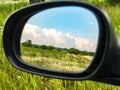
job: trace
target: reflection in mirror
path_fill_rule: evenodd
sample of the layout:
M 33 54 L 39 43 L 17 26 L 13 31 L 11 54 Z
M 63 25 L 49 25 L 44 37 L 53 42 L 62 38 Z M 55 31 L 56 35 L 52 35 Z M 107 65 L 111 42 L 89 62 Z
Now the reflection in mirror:
M 31 17 L 29 19 L 24 26 L 21 38 L 21 57 L 23 61 L 29 64 L 36 66 L 40 68 L 44 68 L 52 70 L 62 71 L 69 72 L 80 72 L 86 69 L 90 64 L 93 59 L 96 52 L 97 45 L 99 36 L 99 25 L 96 17 L 93 12 L 87 9 L 82 7 L 72 6 L 65 6 L 63 7 L 58 7 L 45 10 L 46 11 L 39 12 Z

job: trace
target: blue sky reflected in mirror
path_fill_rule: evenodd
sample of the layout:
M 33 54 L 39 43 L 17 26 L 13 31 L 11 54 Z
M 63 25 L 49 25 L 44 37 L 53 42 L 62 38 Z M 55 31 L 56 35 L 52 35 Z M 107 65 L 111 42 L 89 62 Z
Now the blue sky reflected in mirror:
M 56 42 L 56 46 L 58 46 L 63 45 L 63 47 L 67 47 L 68 45 L 68 48 L 73 47 L 75 47 L 79 49 L 82 48 L 76 41 L 83 42 L 86 40 L 86 47 L 83 48 L 92 48 L 92 49 L 87 51 L 94 51 L 96 50 L 92 50 L 93 48 L 96 49 L 99 35 L 99 25 L 96 16 L 89 10 L 85 8 L 74 6 L 67 6 L 63 7 L 58 7 L 45 10 L 46 11 L 39 12 L 31 17 L 27 22 L 24 28 L 22 37 L 23 39 L 21 40 L 30 39 L 27 37 L 27 33 L 25 36 L 24 33 L 26 33 L 26 29 L 29 33 L 31 32 L 32 35 L 28 35 L 29 37 L 33 39 L 34 37 L 34 40 L 31 41 L 35 41 L 33 42 L 38 43 L 37 41 L 41 41 L 41 44 L 45 43 L 45 41 L 42 41 L 43 38 L 46 39 L 46 43 L 50 44 L 50 40 L 44 36 L 43 33 L 46 33 L 46 37 L 47 36 L 51 34 L 49 33 L 54 33 L 50 35 L 54 36 L 54 38 L 58 39 L 59 43 L 59 45 L 57 43 L 57 41 L 51 42 L 55 44 Z M 66 38 L 66 42 L 67 41 L 65 45 L 62 43 L 62 41 L 64 41 L 60 36 L 60 35 L 65 38 Z M 40 36 L 36 38 L 36 40 L 35 39 L 35 35 Z M 87 47 L 89 43 L 90 45 L 91 43 L 91 47 Z M 76 43 L 80 46 L 78 46 L 74 43 Z M 37 39 L 41 37 L 42 39 Z M 60 38 L 61 40 L 61 42 L 60 43 Z M 32 33 L 34 33 L 34 36 L 33 34 Z M 33 38 L 31 37 L 33 36 Z M 51 38 L 53 38 L 52 36 Z M 69 37 L 71 38 L 68 38 Z M 72 39 L 74 40 L 71 40 Z M 85 46 L 85 43 L 84 44 Z

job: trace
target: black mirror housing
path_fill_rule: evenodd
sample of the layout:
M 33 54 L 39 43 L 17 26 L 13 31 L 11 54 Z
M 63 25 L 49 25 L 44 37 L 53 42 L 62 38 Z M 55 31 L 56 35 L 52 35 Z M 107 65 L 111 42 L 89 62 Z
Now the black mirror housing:
M 15 67 L 23 71 L 24 71 L 35 74 L 40 75 L 51 77 L 59 78 L 63 79 L 76 80 L 91 80 L 103 82 L 112 84 L 117 85 L 119 85 L 120 83 L 119 77 L 120 73 L 119 69 L 120 67 L 120 63 L 119 59 L 120 59 L 119 47 L 118 45 L 116 36 L 107 15 L 102 10 L 95 6 L 88 3 L 76 1 L 55 1 L 53 2 L 45 2 L 32 5 L 19 10 L 13 13 L 8 19 L 5 25 L 3 35 L 3 42 L 4 50 L 9 62 Z M 94 13 L 98 20 L 99 25 L 100 29 L 99 34 L 99 38 L 97 50 L 95 56 L 93 60 L 87 69 L 82 72 L 75 73 L 61 72 L 49 70 L 42 68 L 38 68 L 34 66 L 27 64 L 22 61 L 20 50 L 20 40 L 22 31 L 25 24 L 28 19 L 33 15 L 38 12 L 43 11 L 50 8 L 58 7 L 62 7 L 63 6 L 75 6 L 87 8 L 89 10 Z

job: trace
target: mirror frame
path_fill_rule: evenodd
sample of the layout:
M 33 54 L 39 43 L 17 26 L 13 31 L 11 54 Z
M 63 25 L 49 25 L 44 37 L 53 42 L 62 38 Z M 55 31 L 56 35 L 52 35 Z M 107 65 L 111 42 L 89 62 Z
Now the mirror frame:
M 53 11 L 52 14 L 54 13 L 55 15 L 57 11 L 60 14 L 59 8 L 60 9 L 62 9 L 61 12 L 67 8 L 68 9 L 64 12 L 67 12 L 69 9 L 69 8 L 73 10 L 73 11 L 69 11 L 69 13 L 69 14 L 74 12 L 75 11 L 72 8 L 76 9 L 76 7 L 79 12 L 81 12 L 78 9 L 82 10 L 82 11 L 87 13 L 86 15 L 85 17 L 85 15 L 83 16 L 85 18 L 89 16 L 89 14 L 91 15 L 90 16 L 94 18 L 96 23 L 95 25 L 92 25 L 93 27 L 92 31 L 93 29 L 95 33 L 97 31 L 96 37 L 94 37 L 94 39 L 89 38 L 91 37 L 87 38 L 89 37 L 85 38 L 80 36 L 77 36 L 77 38 L 80 37 L 78 38 L 83 38 L 87 40 L 91 40 L 92 43 L 92 40 L 96 39 L 98 40 L 95 40 L 96 43 L 94 47 L 94 52 L 93 50 L 94 55 L 91 56 L 92 59 L 88 59 L 84 61 L 88 61 L 90 63 L 88 64 L 81 70 L 79 69 L 83 67 L 78 67 L 78 70 L 76 70 L 74 69 L 73 71 L 71 70 L 67 67 L 68 68 L 68 72 L 75 73 L 79 73 L 83 71 L 90 66 L 90 64 L 92 64 L 91 61 L 93 61 L 95 55 L 96 55 L 96 51 L 98 44 L 99 46 L 98 41 L 100 41 L 101 37 L 100 39 L 99 37 L 101 33 L 101 31 L 99 34 L 100 28 L 99 28 L 101 24 L 99 21 L 99 19 L 97 15 L 93 12 L 92 12 L 86 8 L 78 6 L 73 6 L 75 5 L 71 6 L 70 7 L 68 6 L 55 7 L 47 9 L 44 10 L 46 11 L 41 11 L 34 14 L 27 20 L 24 27 L 22 31 L 21 38 L 22 41 L 22 35 L 24 34 L 24 30 L 26 31 L 28 30 L 29 32 L 29 27 L 28 29 L 24 29 L 26 28 L 26 24 L 38 26 L 36 27 L 39 27 L 39 25 L 35 25 L 34 23 L 32 24 L 29 23 L 30 20 L 30 23 L 33 19 L 35 20 L 33 21 L 37 21 L 39 24 L 38 20 L 39 21 L 41 17 L 40 16 L 39 14 L 44 13 L 50 10 L 50 11 L 55 9 L 56 11 Z M 37 65 L 29 63 L 25 60 L 22 58 L 24 62 L 30 65 L 30 64 L 36 67 L 44 68 L 47 69 L 60 72 L 63 72 L 61 68 L 60 70 L 60 66 L 58 71 L 58 69 L 54 69 L 51 67 L 47 68 L 48 67 L 42 67 L 42 65 L 39 65 L 39 66 L 36 64 Z M 29 39 L 26 39 L 24 38 L 22 43 L 27 41 L 28 40 L 32 40 L 32 44 L 37 44 L 35 43 L 34 42 L 34 41 L 30 35 Z M 69 20 L 66 22 L 70 23 L 68 22 L 72 22 L 72 20 L 70 20 L 73 16 L 74 18 L 74 16 L 68 15 L 68 13 L 65 14 L 65 13 L 62 13 L 66 16 L 70 16 Z M 55 46 L 53 47 L 60 48 L 65 48 L 69 50 L 70 48 L 74 48 L 73 45 L 70 47 L 68 49 L 66 45 L 66 47 L 62 47 L 58 45 L 58 46 Z M 90 33 L 86 32 L 86 33 L 92 36 L 93 36 L 93 32 L 92 34 L 87 26 L 86 24 L 87 29 L 83 29 L 87 31 L 88 30 L 89 32 Z M 75 49 L 77 49 L 82 52 L 82 51 L 85 52 L 83 51 L 85 50 L 86 51 L 87 53 L 87 49 L 84 48 L 84 50 L 82 50 L 79 50 L 79 49 L 75 47 Z M 44 20 L 46 19 L 47 21 L 46 23 L 50 22 L 48 20 L 48 19 L 45 18 L 47 17 L 43 18 L 42 17 L 42 21 L 44 18 Z M 80 19 L 78 27 L 82 26 L 81 25 L 81 21 Z M 78 32 L 81 33 L 82 31 L 81 32 L 78 30 L 75 31 L 73 28 L 73 32 L 74 30 L 77 34 Z M 77 18 L 81 17 L 79 16 L 81 13 L 79 13 L 79 15 L 78 14 L 78 12 L 77 15 L 75 17 L 79 17 Z M 35 19 L 34 18 L 37 15 L 39 15 L 39 18 Z M 52 45 L 51 43 L 50 47 L 51 45 L 52 47 L 53 43 L 56 45 L 56 43 L 51 41 Z M 53 17 L 51 17 L 51 22 L 55 20 L 53 19 L 52 18 Z M 69 29 L 68 28 L 66 33 L 69 33 Z M 94 29 L 94 27 L 97 27 L 97 29 L 98 30 Z M 39 44 L 42 45 L 46 45 L 44 42 L 44 44 Z M 55 16 L 58 18 L 60 17 L 61 18 L 59 14 L 59 17 Z M 69 25 L 70 26 L 66 26 L 70 28 L 71 26 Z M 88 51 L 88 53 L 91 52 L 93 51 Z M 22 55 L 25 56 L 21 53 L 21 58 L 22 56 Z M 51 16 L 50 13 L 49 13 L 48 18 L 49 16 L 49 15 Z M 67 70 L 63 71 L 66 72 L 67 72 Z M 52 24 L 53 26 L 54 28 L 54 24 Z M 44 37 L 44 41 L 46 41 L 45 39 Z M 62 18 L 64 19 L 63 15 Z M 73 67 L 76 66 L 75 64 Z M 75 25 L 75 24 L 72 26 L 72 27 Z M 72 35 L 72 33 L 69 34 Z M 67 66 L 67 65 L 68 64 L 64 65 Z M 84 20 L 83 18 L 81 19 Z M 90 18 L 86 19 L 87 20 Z M 60 29 L 59 31 L 61 32 Z M 17 36 L 20 34 L 16 35 Z M 26 38 L 26 35 L 24 35 L 25 36 Z M 83 42 L 78 42 L 81 43 Z M 79 55 L 78 58 L 79 60 Z M 47 61 L 47 59 L 46 57 L 47 62 L 49 59 Z M 59 60 L 61 59 L 60 57 Z M 94 65 L 91 65 L 91 67 L 92 66 Z M 88 13 L 86 12 L 90 12 Z M 65 26 L 64 24 L 63 26 Z M 44 26 L 43 28 L 45 28 Z M 47 29 L 49 29 L 48 27 Z M 38 43 L 37 45 L 39 45 Z M 48 46 L 50 45 L 47 45 L 47 46 Z M 30 48 L 32 48 L 31 46 Z M 41 55 L 40 57 L 42 57 Z M 50 65 L 52 66 L 52 64 Z M 32 17 L 32 20 L 31 19 Z M 75 38 L 75 35 L 74 36 Z M 36 39 L 37 41 L 37 38 Z M 79 66 L 79 63 L 78 64 Z M 64 66 L 63 67 L 64 69 Z
M 21 9 L 13 13 L 8 19 L 5 25 L 3 35 L 3 44 L 5 53 L 8 60 L 13 66 L 23 71 L 24 71 L 35 74 L 40 75 L 51 77 L 59 78 L 63 79 L 76 80 L 84 80 L 88 79 L 89 80 L 93 80 L 103 82 L 110 83 L 114 84 L 114 82 L 108 82 L 109 80 L 113 81 L 110 78 L 107 82 L 106 76 L 110 76 L 114 69 L 109 68 L 113 64 L 109 63 L 114 61 L 113 58 L 115 58 L 115 54 L 114 56 L 113 53 L 118 53 L 115 51 L 118 51 L 118 46 L 116 36 L 113 30 L 110 22 L 107 15 L 99 8 L 91 4 L 83 2 L 77 1 L 54 1 L 52 2 L 44 2 L 31 5 Z M 100 29 L 98 45 L 96 53 L 93 60 L 87 69 L 82 72 L 78 73 L 62 72 L 54 71 L 42 68 L 39 68 L 28 64 L 22 61 L 24 60 L 21 59 L 20 50 L 20 40 L 22 31 L 24 26 L 26 22 L 30 17 L 38 12 L 51 8 L 57 7 L 61 7 L 62 6 L 79 6 L 85 8 L 89 10 L 95 14 L 98 20 L 99 25 Z M 118 75 L 120 75 L 120 70 L 119 73 L 113 75 L 113 76 Z M 118 56 L 116 59 L 116 60 L 120 59 Z M 116 67 L 117 69 L 117 66 Z

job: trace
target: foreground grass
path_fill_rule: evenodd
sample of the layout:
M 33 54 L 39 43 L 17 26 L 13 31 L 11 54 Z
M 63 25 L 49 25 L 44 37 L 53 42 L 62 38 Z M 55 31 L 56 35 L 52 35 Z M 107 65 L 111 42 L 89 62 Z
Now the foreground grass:
M 120 8 L 120 3 L 119 5 L 113 6 L 109 6 L 103 7 L 103 8 L 107 13 L 109 16 L 112 23 L 113 28 L 118 36 L 120 37 L 120 10 L 119 12 Z
M 74 81 L 64 80 L 49 78 L 44 77 L 26 73 L 27 72 L 21 72 L 21 71 L 14 68 L 9 64 L 4 54 L 2 44 L 2 31 L 5 20 L 9 14 L 15 10 L 24 6 L 28 4 L 22 3 L 17 3 L 15 4 L 0 4 L 0 90 L 120 90 L 120 88 L 119 86 L 115 86 L 107 84 L 100 83 L 92 81 Z M 118 13 L 120 8 L 120 6 L 116 6 L 118 7 L 106 7 L 105 9 L 109 14 L 111 18 L 113 24 L 116 31 L 116 33 L 117 31 L 119 36 L 120 34 L 119 35 L 120 30 L 119 27 L 120 23 L 118 19 L 120 19 L 120 14 Z

